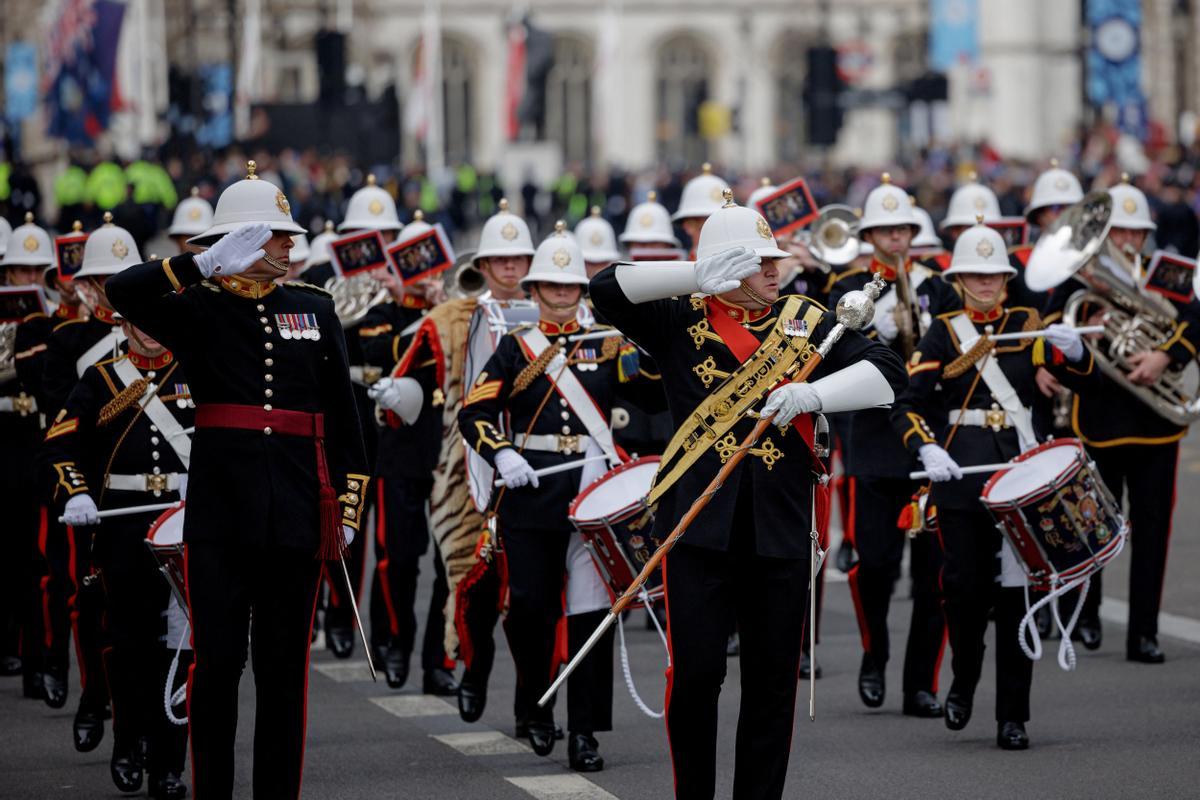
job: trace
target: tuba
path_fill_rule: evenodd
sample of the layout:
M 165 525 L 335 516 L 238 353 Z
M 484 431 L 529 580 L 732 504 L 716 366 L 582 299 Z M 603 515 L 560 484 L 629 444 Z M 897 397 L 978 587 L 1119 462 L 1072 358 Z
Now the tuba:
M 1200 370 L 1195 361 L 1167 367 L 1156 383 L 1148 386 L 1132 383 L 1127 376 L 1133 368 L 1128 358 L 1135 353 L 1156 349 L 1176 336 L 1180 327 L 1177 309 L 1163 298 L 1144 289 L 1137 279 L 1141 274 L 1140 255 L 1119 251 L 1108 239 L 1112 207 L 1110 195 L 1098 191 L 1070 208 L 1042 236 L 1031 254 L 1026 270 L 1026 283 L 1036 291 L 1046 290 L 1073 277 L 1086 287 L 1072 294 L 1064 307 L 1063 322 L 1076 327 L 1087 324 L 1083 314 L 1102 312 L 1104 331 L 1097 340 L 1083 339 L 1101 371 L 1171 423 L 1185 427 L 1200 418 Z
M 844 266 L 854 260 L 858 255 L 860 243 L 854 232 L 859 217 L 850 206 L 832 204 L 824 207 L 810 226 L 808 246 L 810 251 L 818 260 L 823 272 L 828 273 L 832 267 Z
M 369 272 L 365 272 L 346 278 L 336 276 L 329 279 L 324 287 L 332 296 L 335 306 L 335 311 L 343 327 L 347 329 L 360 322 L 373 307 L 385 301 L 389 297 L 390 291 L 384 282 Z
M 450 299 L 457 299 L 477 297 L 484 293 L 487 288 L 486 282 L 482 273 L 472 262 L 468 257 L 465 261 L 460 258 L 460 262 L 455 268 L 443 272 L 443 287 L 446 297 Z

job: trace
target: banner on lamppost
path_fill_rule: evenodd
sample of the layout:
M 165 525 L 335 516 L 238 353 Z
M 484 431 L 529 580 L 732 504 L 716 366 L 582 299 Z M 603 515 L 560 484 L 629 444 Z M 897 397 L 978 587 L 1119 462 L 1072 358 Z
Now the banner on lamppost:
M 45 68 L 42 89 L 48 112 L 48 133 L 76 144 L 90 144 L 108 128 L 112 111 L 121 105 L 115 82 L 115 70 L 119 40 L 127 4 L 113 0 L 62 0 L 53 10 L 45 44 Z
M 5 57 L 5 91 L 6 103 L 4 113 L 6 119 L 13 123 L 18 123 L 29 117 L 36 111 L 38 98 L 37 85 L 37 52 L 34 43 L 16 41 L 8 45 Z
M 929 65 L 932 70 L 944 73 L 959 65 L 974 65 L 979 59 L 978 21 L 979 17 L 978 0 L 930 0 Z
M 1141 61 L 1140 40 L 1142 17 L 1141 0 L 1086 0 L 1086 22 L 1090 35 L 1086 59 L 1087 73 L 1086 83 L 1088 100 L 1094 107 L 1113 109 L 1119 129 L 1141 139 L 1145 138 L 1147 127 L 1146 98 L 1141 85 Z

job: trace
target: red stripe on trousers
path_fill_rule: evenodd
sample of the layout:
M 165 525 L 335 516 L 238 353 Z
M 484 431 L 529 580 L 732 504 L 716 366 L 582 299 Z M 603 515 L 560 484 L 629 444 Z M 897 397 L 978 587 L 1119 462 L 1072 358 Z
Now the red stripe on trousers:
M 43 505 L 39 509 L 38 549 L 46 565 L 47 574 L 40 579 L 39 584 L 40 589 L 44 631 L 44 645 L 47 650 L 52 649 L 54 643 L 50 596 L 49 589 L 51 582 L 51 571 L 50 560 L 47 553 L 48 547 L 48 509 Z
M 377 479 L 376 528 L 376 540 L 382 554 L 377 563 L 377 573 L 381 588 L 381 592 L 388 617 L 390 632 L 393 637 L 399 637 L 399 623 L 388 577 L 388 570 L 390 566 L 390 560 L 386 544 L 386 517 L 383 479 Z
M 77 662 L 79 667 L 81 691 L 86 691 L 88 679 L 86 663 L 80 637 L 79 621 L 80 615 L 78 605 L 80 590 L 80 582 L 77 569 L 76 554 L 75 527 L 67 526 L 68 552 L 68 573 L 71 579 L 73 592 L 68 598 L 69 616 L 77 657 Z

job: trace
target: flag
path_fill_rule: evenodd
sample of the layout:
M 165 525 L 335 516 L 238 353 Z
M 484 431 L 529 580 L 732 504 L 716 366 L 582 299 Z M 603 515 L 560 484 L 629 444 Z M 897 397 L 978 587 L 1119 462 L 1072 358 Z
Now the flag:
M 236 139 L 244 139 L 250 136 L 250 119 L 251 103 L 260 99 L 260 83 L 259 79 L 262 30 L 261 0 L 246 0 L 242 26 L 242 42 L 234 105 L 234 125 Z
M 422 22 L 422 33 L 417 49 L 412 80 L 405 109 L 405 130 L 424 146 L 427 176 L 439 176 L 444 166 L 442 126 L 443 122 L 441 60 L 441 34 L 439 0 L 425 0 Z
M 516 19 L 511 21 L 508 30 L 508 47 L 505 98 L 505 130 L 509 141 L 517 140 L 520 130 L 520 107 L 525 91 L 526 63 L 526 30 L 523 20 Z
M 45 44 L 46 64 L 42 93 L 47 106 L 49 135 L 65 139 L 74 144 L 90 144 L 108 128 L 111 113 L 120 103 L 115 77 L 116 58 L 126 4 L 117 0 L 61 0 L 50 16 L 51 20 Z
M 607 152 L 606 121 L 620 103 L 619 48 L 620 44 L 618 0 L 606 0 L 599 12 L 598 29 L 599 33 L 593 68 L 593 84 L 591 118 L 593 139 L 600 152 Z

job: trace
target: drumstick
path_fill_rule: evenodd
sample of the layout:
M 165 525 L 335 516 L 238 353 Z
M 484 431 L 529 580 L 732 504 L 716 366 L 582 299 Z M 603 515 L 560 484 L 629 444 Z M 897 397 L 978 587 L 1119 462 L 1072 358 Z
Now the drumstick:
M 1042 329 L 1040 330 L 1014 332 L 990 335 L 989 338 L 994 342 L 1044 337 L 1048 330 Z M 1102 325 L 1096 325 L 1094 326 L 1086 326 L 1074 328 L 1075 332 L 1081 335 L 1097 333 L 1103 333 L 1106 328 Z
M 539 477 L 570 471 L 590 463 L 606 459 L 606 455 L 598 455 L 537 470 L 533 474 Z M 494 481 L 494 486 L 498 487 L 507 485 L 501 477 Z
M 1013 464 L 1005 462 L 1006 463 L 999 463 L 969 466 L 961 467 L 961 472 L 964 476 L 968 475 L 997 472 L 1011 468 Z M 913 480 L 927 480 L 930 476 L 929 471 L 915 471 L 909 473 L 909 478 Z
M 175 502 L 144 505 L 99 511 L 97 515 L 99 519 L 153 512 L 157 512 L 180 507 L 182 506 L 182 501 Z M 59 523 L 65 523 L 65 518 L 61 516 L 57 518 Z
M 614 329 L 604 329 L 606 330 L 593 331 L 571 335 L 567 338 L 569 342 L 585 341 L 586 340 L 610 338 L 617 338 L 623 336 L 620 332 Z

